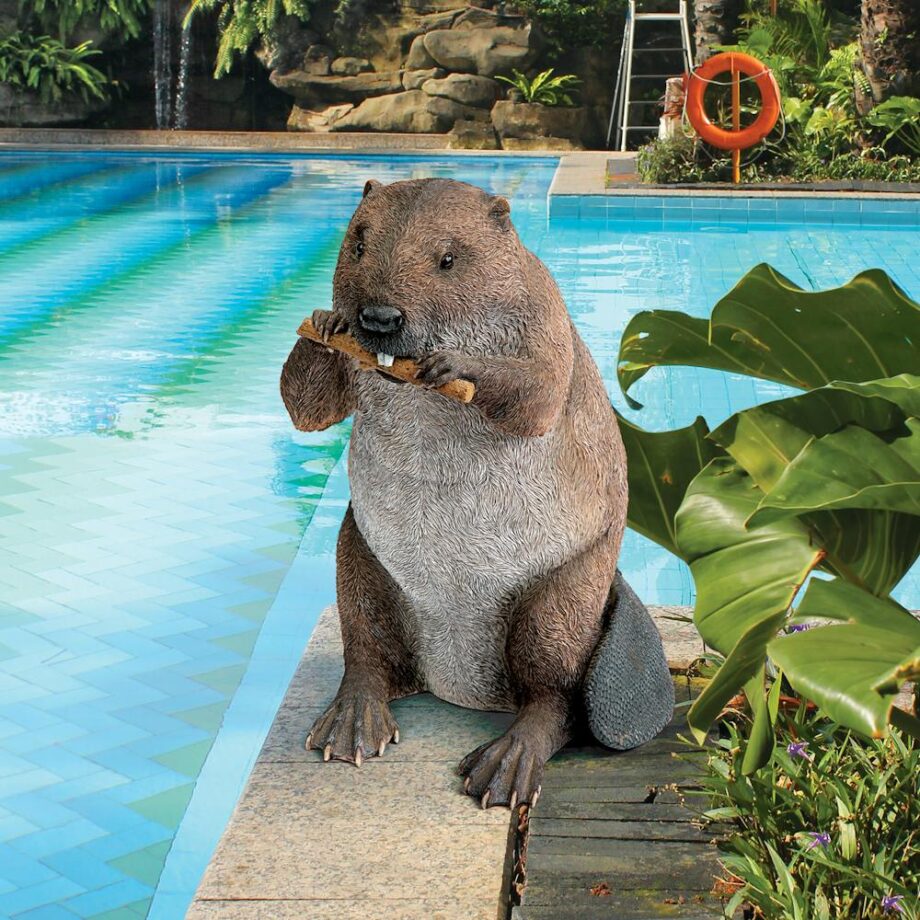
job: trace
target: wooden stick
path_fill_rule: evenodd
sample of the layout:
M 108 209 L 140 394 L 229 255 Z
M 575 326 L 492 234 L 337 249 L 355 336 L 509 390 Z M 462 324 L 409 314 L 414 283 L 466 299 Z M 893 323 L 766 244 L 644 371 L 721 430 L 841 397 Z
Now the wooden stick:
M 297 334 L 334 350 L 348 355 L 357 361 L 360 369 L 376 371 L 386 376 L 419 386 L 423 385 L 417 378 L 420 366 L 414 361 L 407 358 L 395 358 L 392 366 L 384 367 L 378 364 L 376 355 L 366 350 L 348 333 L 333 334 L 326 342 L 312 324 L 312 320 L 307 317 L 299 327 Z M 475 395 L 475 386 L 470 380 L 458 379 L 436 388 L 436 392 L 462 403 L 469 403 Z

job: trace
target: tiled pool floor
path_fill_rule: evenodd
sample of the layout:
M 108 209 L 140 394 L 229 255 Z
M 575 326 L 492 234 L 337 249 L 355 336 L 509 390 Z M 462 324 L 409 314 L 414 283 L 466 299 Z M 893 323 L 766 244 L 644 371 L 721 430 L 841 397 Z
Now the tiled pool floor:
M 614 372 L 619 334 L 633 312 L 655 306 L 706 312 L 749 267 L 766 260 L 807 288 L 833 287 L 870 265 L 883 267 L 915 298 L 920 292 L 916 228 L 792 225 L 696 227 L 562 216 L 547 222 L 546 198 L 554 161 L 520 158 L 49 154 L 5 151 L 0 156 L 0 836 L 0 917 L 37 919 L 181 917 L 320 608 L 333 589 L 329 540 L 345 497 L 340 467 L 327 505 L 316 505 L 347 443 L 348 425 L 314 436 L 293 432 L 276 393 L 279 370 L 301 317 L 328 301 L 339 240 L 365 180 L 448 174 L 508 195 L 521 237 L 550 265 L 620 407 Z M 685 424 L 701 411 L 712 421 L 779 392 L 768 384 L 702 371 L 651 373 L 635 390 L 647 407 L 634 418 L 648 429 Z M 690 603 L 693 595 L 685 568 L 632 534 L 622 556 L 627 576 L 650 603 Z M 902 596 L 920 597 L 915 572 Z

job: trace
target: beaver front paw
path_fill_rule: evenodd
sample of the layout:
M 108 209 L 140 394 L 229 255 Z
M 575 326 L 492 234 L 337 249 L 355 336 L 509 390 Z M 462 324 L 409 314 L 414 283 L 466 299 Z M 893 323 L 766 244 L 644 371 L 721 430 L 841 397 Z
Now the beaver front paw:
M 506 805 L 513 809 L 517 806 L 526 804 L 535 805 L 540 792 L 543 772 L 547 757 L 543 752 L 544 746 L 531 744 L 527 739 L 509 732 L 496 740 L 483 745 L 466 756 L 457 768 L 461 776 L 465 776 L 464 791 L 469 795 L 479 799 L 484 809 L 494 805 Z
M 476 383 L 478 375 L 475 368 L 476 358 L 454 351 L 447 351 L 437 352 L 428 356 L 420 361 L 417 379 L 425 386 L 429 388 L 438 388 L 454 380 L 463 379 Z
M 314 327 L 320 334 L 324 341 L 328 342 L 329 338 L 335 334 L 347 332 L 349 327 L 347 319 L 341 313 L 319 309 L 313 312 L 311 319 Z
M 338 696 L 324 714 L 315 722 L 304 744 L 307 750 L 322 749 L 324 762 L 333 759 L 351 762 L 359 767 L 365 757 L 382 756 L 387 742 L 399 742 L 399 728 L 385 701 L 359 693 Z

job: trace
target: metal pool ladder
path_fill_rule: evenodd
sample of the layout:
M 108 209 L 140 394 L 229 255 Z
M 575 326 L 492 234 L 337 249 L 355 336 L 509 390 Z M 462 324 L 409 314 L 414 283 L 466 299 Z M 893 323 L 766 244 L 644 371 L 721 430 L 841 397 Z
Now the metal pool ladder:
M 670 12 L 636 12 L 636 0 L 629 0 L 616 85 L 607 132 L 607 147 L 610 148 L 611 138 L 616 123 L 616 139 L 614 145 L 624 152 L 631 132 L 649 132 L 658 130 L 658 125 L 631 125 L 630 110 L 632 106 L 649 106 L 648 100 L 634 100 L 633 83 L 655 79 L 665 80 L 676 75 L 672 73 L 632 73 L 635 55 L 666 58 L 668 53 L 683 52 L 683 70 L 688 71 L 692 68 L 692 54 L 689 31 L 686 0 L 678 0 L 678 10 Z M 635 41 L 636 25 L 641 22 L 672 22 L 677 24 L 680 36 L 680 45 L 668 47 L 636 46 Z M 658 70 L 666 69 L 663 64 Z

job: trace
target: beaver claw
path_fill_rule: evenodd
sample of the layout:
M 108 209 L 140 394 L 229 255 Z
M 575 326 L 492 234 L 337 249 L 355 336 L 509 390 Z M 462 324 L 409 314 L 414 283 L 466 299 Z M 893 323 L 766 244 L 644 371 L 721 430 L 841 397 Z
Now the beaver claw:
M 324 342 L 327 342 L 332 335 L 340 333 L 347 332 L 349 327 L 347 319 L 340 313 L 332 311 L 318 309 L 313 312 L 311 319 L 314 327 L 320 334 Z
M 399 729 L 385 701 L 361 695 L 349 695 L 335 700 L 322 716 L 315 722 L 306 739 L 305 746 L 307 750 L 316 749 L 322 750 L 324 762 L 333 759 L 354 763 L 358 767 L 367 757 L 382 756 L 388 742 L 399 742 Z
M 494 741 L 481 746 L 465 757 L 457 769 L 461 776 L 465 776 L 464 791 L 469 795 L 480 800 L 482 808 L 505 805 L 513 809 L 518 806 L 535 804 L 540 792 L 545 759 L 542 755 L 533 750 L 525 739 L 507 734 Z

